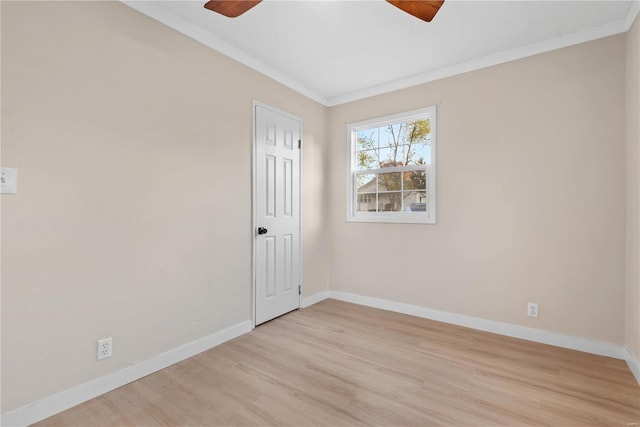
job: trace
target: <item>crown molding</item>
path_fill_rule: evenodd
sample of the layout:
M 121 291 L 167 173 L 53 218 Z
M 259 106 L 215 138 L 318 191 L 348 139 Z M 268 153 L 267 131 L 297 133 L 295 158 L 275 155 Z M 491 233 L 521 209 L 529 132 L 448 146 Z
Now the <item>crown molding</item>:
M 327 106 L 327 98 L 297 81 L 238 49 L 202 28 L 180 17 L 163 7 L 160 1 L 121 0 L 122 3 L 141 13 L 150 17 L 224 55 L 229 57 L 246 66 L 262 74 L 323 105 Z
M 629 10 L 625 19 L 625 27 L 626 27 L 625 31 L 626 31 L 630 30 L 634 23 L 637 17 L 640 12 L 640 0 L 634 0 Z
M 531 44 L 464 62 L 451 66 L 436 69 L 394 81 L 328 99 L 328 106 L 335 106 L 386 93 L 473 71 L 513 61 L 567 47 L 626 32 L 631 26 L 628 22 L 633 22 L 630 17 L 637 15 L 640 0 L 634 2 L 629 12 L 625 18 L 611 23 Z
M 122 3 L 219 52 L 258 72 L 327 107 L 331 107 L 434 81 L 555 50 L 626 32 L 631 28 L 640 11 L 640 0 L 635 0 L 631 5 L 625 18 L 600 26 L 550 39 L 467 61 L 454 65 L 431 70 L 418 74 L 333 97 L 326 97 L 296 80 L 256 59 L 215 36 L 204 29 L 176 15 L 162 6 L 160 1 L 121 0 Z

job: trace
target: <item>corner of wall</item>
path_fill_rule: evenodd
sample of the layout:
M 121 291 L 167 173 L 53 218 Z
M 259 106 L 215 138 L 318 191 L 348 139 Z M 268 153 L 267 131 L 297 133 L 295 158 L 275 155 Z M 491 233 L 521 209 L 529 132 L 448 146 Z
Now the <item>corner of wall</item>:
M 640 354 L 640 122 L 638 118 L 640 114 L 640 20 L 636 10 L 635 21 L 626 36 L 626 139 L 627 195 L 626 252 L 625 321 L 625 344 L 632 355 Z M 640 2 L 635 2 L 636 9 L 640 9 Z M 633 356 L 636 368 L 638 364 L 637 358 Z M 638 378 L 636 369 L 633 374 Z

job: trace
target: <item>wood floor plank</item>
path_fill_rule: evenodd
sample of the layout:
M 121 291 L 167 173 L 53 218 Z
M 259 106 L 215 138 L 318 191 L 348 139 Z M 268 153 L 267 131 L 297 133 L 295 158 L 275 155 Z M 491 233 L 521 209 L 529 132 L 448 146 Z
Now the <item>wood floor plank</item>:
M 629 426 L 640 421 L 640 389 L 624 361 L 531 342 L 414 317 L 332 300 L 326 300 L 308 308 L 291 313 L 260 326 L 250 333 L 38 423 L 42 426 L 348 426 Z

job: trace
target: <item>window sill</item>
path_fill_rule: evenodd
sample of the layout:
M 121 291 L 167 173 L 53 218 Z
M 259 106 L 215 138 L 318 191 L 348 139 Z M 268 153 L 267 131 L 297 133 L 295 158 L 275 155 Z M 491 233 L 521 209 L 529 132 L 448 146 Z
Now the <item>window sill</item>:
M 423 213 L 420 214 L 401 212 L 395 213 L 379 213 L 371 214 L 361 213 L 354 215 L 347 215 L 347 222 L 357 222 L 380 223 L 395 223 L 418 224 L 436 224 L 435 216 L 428 216 Z

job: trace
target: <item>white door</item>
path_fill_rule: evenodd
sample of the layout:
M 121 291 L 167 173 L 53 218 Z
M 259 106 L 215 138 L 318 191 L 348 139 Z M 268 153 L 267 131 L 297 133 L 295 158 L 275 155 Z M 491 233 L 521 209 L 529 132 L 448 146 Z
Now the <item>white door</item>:
M 299 308 L 300 276 L 300 154 L 299 143 L 301 136 L 301 121 L 286 114 L 262 105 L 254 104 L 255 133 L 254 188 L 255 199 L 254 208 L 255 228 L 254 232 L 255 294 L 255 324 L 259 324 Z

